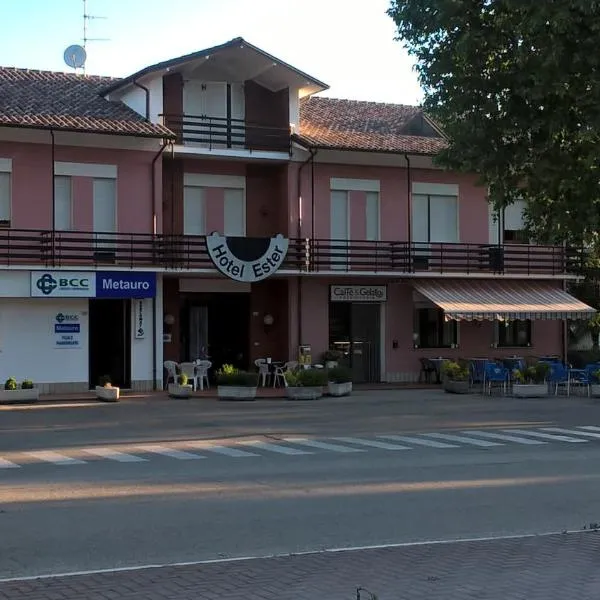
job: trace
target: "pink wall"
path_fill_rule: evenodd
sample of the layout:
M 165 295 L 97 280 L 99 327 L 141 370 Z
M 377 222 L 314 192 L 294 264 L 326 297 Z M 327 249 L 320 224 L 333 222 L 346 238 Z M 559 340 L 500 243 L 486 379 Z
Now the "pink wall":
M 56 146 L 55 151 L 55 160 L 61 162 L 108 164 L 117 166 L 117 214 L 118 232 L 152 233 L 154 201 L 151 197 L 151 164 L 155 152 Z M 52 169 L 50 145 L 9 142 L 0 144 L 0 156 L 12 159 L 12 227 L 19 229 L 50 229 L 52 225 Z M 92 188 L 91 179 L 74 177 L 72 191 L 73 213 L 73 224 L 78 228 L 92 230 Z M 157 197 L 162 198 L 160 170 L 162 161 L 157 161 Z
M 407 240 L 408 236 L 407 169 L 396 167 L 383 167 L 323 164 L 316 162 L 315 167 L 314 187 L 315 191 L 315 237 L 326 239 L 330 238 L 330 181 L 332 177 L 376 180 L 380 181 L 380 222 L 381 241 Z M 436 170 L 411 169 L 411 182 L 454 183 L 459 184 L 459 198 L 460 242 L 487 243 L 489 235 L 488 212 L 485 189 L 476 185 L 476 178 L 470 175 Z M 311 167 L 309 163 L 301 172 L 301 193 L 303 201 L 303 236 L 311 237 L 312 231 Z M 351 207 L 350 226 L 353 239 L 365 239 L 364 192 L 351 192 Z M 295 186 L 289 185 L 290 216 L 290 231 L 296 232 L 298 195 Z M 290 168 L 290 180 L 297 181 L 298 166 L 294 165 Z

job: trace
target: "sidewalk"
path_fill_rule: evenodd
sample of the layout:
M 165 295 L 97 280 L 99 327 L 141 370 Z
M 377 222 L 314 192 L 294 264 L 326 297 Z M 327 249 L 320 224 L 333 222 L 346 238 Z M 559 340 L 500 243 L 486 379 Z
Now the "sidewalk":
M 354 600 L 358 586 L 369 589 L 381 600 L 597 600 L 600 596 L 600 573 L 598 567 L 598 554 L 600 550 L 600 533 L 586 532 L 483 541 L 471 541 L 337 552 L 136 570 L 0 583 L 0 600 L 251 600 Z

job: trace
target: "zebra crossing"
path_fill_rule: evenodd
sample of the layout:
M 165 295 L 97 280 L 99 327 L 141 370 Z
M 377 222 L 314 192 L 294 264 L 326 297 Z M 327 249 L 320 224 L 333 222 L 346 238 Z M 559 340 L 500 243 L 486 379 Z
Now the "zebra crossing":
M 0 470 L 17 469 L 37 464 L 43 464 L 64 467 L 90 464 L 98 461 L 124 463 L 145 463 L 160 458 L 189 462 L 218 457 L 232 459 L 258 459 L 276 456 L 297 457 L 328 454 L 356 454 L 368 452 L 422 451 L 433 450 L 441 451 L 474 448 L 485 450 L 514 446 L 545 446 L 553 444 L 582 444 L 600 442 L 600 426 L 540 427 L 528 429 L 507 428 L 503 429 L 449 431 L 424 433 L 383 434 L 371 436 L 338 436 L 317 439 L 297 436 L 229 441 L 192 440 L 168 443 L 133 443 L 125 445 L 72 448 L 61 450 L 26 450 L 0 454 Z

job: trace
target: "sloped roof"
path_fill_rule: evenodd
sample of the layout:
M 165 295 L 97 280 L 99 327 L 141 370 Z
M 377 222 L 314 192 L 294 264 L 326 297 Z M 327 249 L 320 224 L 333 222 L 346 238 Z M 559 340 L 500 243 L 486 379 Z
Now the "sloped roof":
M 300 101 L 300 128 L 295 138 L 301 143 L 314 147 L 328 149 L 394 152 L 433 155 L 446 147 L 445 137 L 435 131 L 435 127 L 427 118 L 420 107 L 386 103 L 346 100 L 311 96 Z M 427 124 L 433 135 L 411 135 L 412 125 L 422 119 Z
M 163 126 L 149 123 L 140 115 L 122 103 L 109 101 L 101 97 L 101 90 L 117 80 L 109 77 L 87 76 L 68 73 L 0 67 L 0 126 L 26 127 L 42 129 L 50 129 L 159 138 L 173 138 L 174 134 Z

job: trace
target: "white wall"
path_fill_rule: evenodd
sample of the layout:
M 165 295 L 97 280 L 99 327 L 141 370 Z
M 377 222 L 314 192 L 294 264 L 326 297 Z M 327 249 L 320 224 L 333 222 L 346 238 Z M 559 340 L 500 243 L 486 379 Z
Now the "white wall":
M 152 123 L 159 123 L 159 115 L 163 113 L 163 84 L 162 77 L 158 76 L 148 80 L 138 82 L 148 89 L 150 97 L 149 104 L 149 118 Z M 115 94 L 115 98 L 119 99 L 133 110 L 143 117 L 146 117 L 146 92 L 142 89 L 136 86 L 129 86 L 127 90 L 123 95 Z
M 121 101 L 133 110 L 143 117 L 145 117 L 146 109 L 146 95 L 144 90 L 135 86 L 131 86 L 126 93 L 122 96 Z
M 36 383 L 71 383 L 88 381 L 88 299 L 37 299 L 21 298 L 0 300 L 0 383 L 13 375 L 19 382 L 26 378 L 32 379 Z M 81 330 L 79 348 L 62 348 L 56 346 L 54 328 L 57 313 L 62 313 L 72 315 L 77 315 Z
M 26 298 L 30 296 L 31 284 L 31 277 L 29 271 L 0 271 L 0 298 Z
M 294 133 L 300 133 L 300 129 L 299 126 L 300 122 L 299 107 L 299 99 L 298 90 L 290 87 L 289 92 L 289 121 L 290 125 L 294 125 Z
M 159 122 L 159 117 L 163 112 L 163 82 L 162 77 L 157 77 L 145 83 L 146 87 L 150 90 L 150 121 L 154 123 Z

